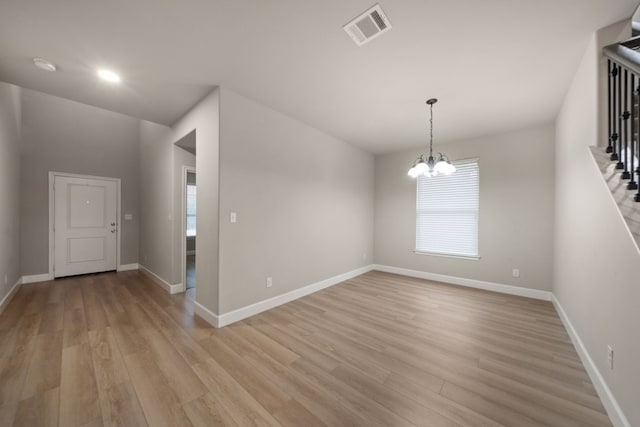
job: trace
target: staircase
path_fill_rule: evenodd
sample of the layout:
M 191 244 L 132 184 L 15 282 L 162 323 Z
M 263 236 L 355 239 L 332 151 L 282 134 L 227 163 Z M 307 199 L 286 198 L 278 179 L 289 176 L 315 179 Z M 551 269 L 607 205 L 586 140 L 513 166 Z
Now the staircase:
M 592 147 L 592 154 L 602 173 L 637 245 L 640 249 L 640 170 L 640 145 L 638 136 L 640 135 L 640 35 L 624 42 L 605 47 L 604 54 L 608 61 L 607 87 L 608 91 L 607 104 L 608 140 L 605 148 Z
M 599 168 L 624 219 L 630 232 L 632 235 L 640 253 L 640 204 L 634 201 L 635 194 L 634 190 L 627 189 L 628 181 L 621 179 L 621 172 L 616 168 L 617 161 L 611 161 L 609 152 L 608 154 L 605 148 L 599 147 L 591 147 L 591 151 L 594 159 Z

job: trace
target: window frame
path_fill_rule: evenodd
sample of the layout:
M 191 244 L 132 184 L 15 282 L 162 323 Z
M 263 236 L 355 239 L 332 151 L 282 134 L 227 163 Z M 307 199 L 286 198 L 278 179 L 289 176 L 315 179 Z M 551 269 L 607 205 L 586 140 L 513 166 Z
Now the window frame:
M 418 249 L 418 239 L 419 215 L 425 211 L 420 212 L 418 209 L 418 203 L 420 191 L 420 176 L 416 181 L 415 212 L 415 231 L 414 248 L 413 252 L 418 255 L 425 255 L 439 257 L 451 258 L 469 260 L 480 260 L 480 213 L 480 158 L 467 158 L 451 162 L 456 166 L 474 163 L 477 165 L 478 193 L 478 197 L 477 210 L 473 211 L 476 216 L 476 241 L 477 243 L 475 255 L 468 255 L 464 254 L 434 251 L 429 251 Z M 433 178 L 425 178 L 429 180 Z

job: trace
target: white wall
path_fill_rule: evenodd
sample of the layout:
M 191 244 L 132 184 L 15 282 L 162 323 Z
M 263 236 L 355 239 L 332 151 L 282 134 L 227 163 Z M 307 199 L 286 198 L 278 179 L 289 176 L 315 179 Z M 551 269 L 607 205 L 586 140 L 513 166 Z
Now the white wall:
M 541 290 L 551 290 L 553 235 L 553 149 L 554 133 L 552 125 L 434 147 L 434 151 L 442 150 L 452 159 L 479 158 L 480 176 L 479 260 L 472 260 L 415 254 L 416 198 L 416 181 L 406 175 L 415 157 L 426 150 L 417 149 L 376 156 L 375 260 L 377 264 L 451 276 Z M 512 277 L 512 268 L 520 268 L 520 278 Z
M 556 143 L 556 176 L 555 247 L 553 291 L 565 311 L 596 365 L 632 425 L 640 425 L 640 363 L 640 336 L 637 329 L 640 324 L 640 257 L 606 185 L 589 152 L 588 146 L 607 144 L 598 140 L 598 105 L 605 106 L 603 102 L 598 103 L 599 79 L 605 79 L 604 75 L 598 75 L 601 47 L 629 35 L 628 22 L 601 31 L 592 38 L 578 69 L 557 120 Z M 613 346 L 615 354 L 615 370 L 609 370 L 607 359 L 607 345 Z
M 372 155 L 229 90 L 221 87 L 220 108 L 220 314 L 371 264 L 373 251 L 374 159 Z M 198 145 L 198 204 L 204 179 L 200 164 L 201 151 Z M 267 289 L 264 282 L 267 276 L 273 277 L 273 287 Z M 237 223 L 231 224 L 228 217 L 232 211 L 237 213 Z M 198 269 L 203 247 L 198 235 Z M 202 218 L 198 210 L 198 230 Z M 196 281 L 200 288 L 200 275 Z
M 21 107 L 20 88 L 0 81 L 0 302 L 6 296 L 19 279 L 21 275 L 20 266 L 20 178 L 20 159 Z
M 22 275 L 47 274 L 49 269 L 48 228 L 48 172 L 52 171 L 121 178 L 122 205 L 120 222 L 121 240 L 121 264 L 138 263 L 139 222 L 138 201 L 139 196 L 138 167 L 138 119 L 65 99 L 30 90 L 22 89 L 22 101 L 21 218 Z M 123 220 L 126 213 L 134 215 L 132 220 Z

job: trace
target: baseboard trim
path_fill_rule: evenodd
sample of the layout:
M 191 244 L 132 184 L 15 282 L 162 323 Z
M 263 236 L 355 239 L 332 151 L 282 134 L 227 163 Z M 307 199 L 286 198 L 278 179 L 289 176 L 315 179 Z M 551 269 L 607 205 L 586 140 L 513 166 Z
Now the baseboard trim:
M 22 276 L 21 283 L 23 284 L 27 284 L 41 282 L 52 280 L 53 280 L 53 278 L 50 274 L 46 273 L 45 274 L 29 275 Z
M 194 309 L 195 313 L 205 320 L 209 324 L 217 328 L 221 327 L 219 320 L 219 316 L 214 313 L 196 301 L 194 304 Z
M 222 327 L 236 322 L 297 299 L 342 282 L 373 270 L 373 265 L 368 265 L 309 285 L 247 306 L 217 316 L 217 323 L 216 327 Z
M 552 301 L 552 292 L 496 283 L 433 273 L 384 265 L 374 264 L 373 270 L 391 273 L 411 277 L 437 281 L 462 286 L 480 289 L 541 300 Z
M 184 291 L 184 286 L 182 283 L 176 284 L 170 284 L 155 273 L 149 269 L 144 266 L 140 264 L 139 266 L 139 270 L 146 274 L 156 283 L 167 292 L 171 294 L 179 293 Z
M 123 264 L 118 266 L 117 269 L 118 272 L 124 271 L 128 271 L 137 270 L 140 268 L 138 263 L 133 263 L 129 264 Z
M 616 427 L 632 427 L 624 414 L 618 403 L 595 364 L 570 320 L 559 301 L 553 294 L 552 296 L 552 302 L 558 313 L 561 320 L 564 325 L 577 352 L 603 404 L 612 423 Z
M 22 284 L 22 278 L 19 278 L 17 281 L 5 297 L 0 302 L 0 314 L 2 314 L 13 298 L 19 289 Z

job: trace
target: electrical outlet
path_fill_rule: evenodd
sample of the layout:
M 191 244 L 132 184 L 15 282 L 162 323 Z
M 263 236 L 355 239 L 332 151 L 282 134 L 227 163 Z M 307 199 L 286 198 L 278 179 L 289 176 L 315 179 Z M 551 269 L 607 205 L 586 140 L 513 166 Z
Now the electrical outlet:
M 230 222 L 232 223 L 236 223 L 237 221 L 237 216 L 236 212 L 231 212 L 230 215 Z
M 6 273 L 4 276 L 4 285 L 7 285 L 8 281 L 8 277 Z
M 365 251 L 362 255 L 362 257 L 363 261 L 367 259 L 367 255 Z
M 268 288 L 272 287 L 273 283 L 272 277 L 267 277 L 266 280 L 266 287 Z
M 512 275 L 515 279 L 516 278 L 520 277 L 520 270 L 516 268 L 512 270 Z
M 612 371 L 614 368 L 614 351 L 610 345 L 607 346 L 608 354 L 608 359 L 609 367 Z

